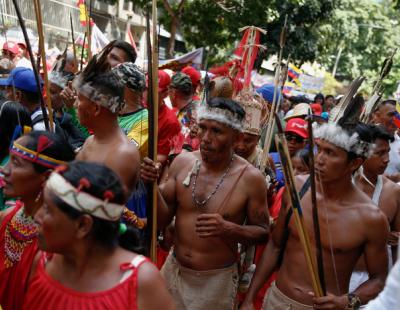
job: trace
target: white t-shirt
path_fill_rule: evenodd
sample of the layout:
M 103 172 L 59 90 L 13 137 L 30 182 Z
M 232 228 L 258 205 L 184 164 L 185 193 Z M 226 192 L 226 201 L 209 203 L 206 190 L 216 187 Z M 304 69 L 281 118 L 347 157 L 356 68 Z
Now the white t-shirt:
M 397 132 L 394 135 L 394 140 L 390 145 L 389 159 L 389 163 L 385 171 L 385 174 L 390 175 L 400 172 L 400 138 Z
M 17 67 L 22 67 L 32 69 L 32 66 L 31 61 L 30 61 L 24 57 L 23 57 L 17 61 L 16 66 Z
M 378 297 L 371 301 L 366 305 L 365 310 L 394 310 L 400 308 L 400 260 L 399 258 L 394 266 L 391 270 L 386 282 L 384 289 L 379 295 Z M 399 256 L 400 254 L 400 246 L 399 248 Z

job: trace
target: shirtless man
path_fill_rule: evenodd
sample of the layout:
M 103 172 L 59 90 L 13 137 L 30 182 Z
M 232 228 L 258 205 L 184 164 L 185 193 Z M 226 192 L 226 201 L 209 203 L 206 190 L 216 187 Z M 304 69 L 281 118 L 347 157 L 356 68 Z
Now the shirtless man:
M 117 75 L 112 72 L 108 72 L 98 75 L 93 75 L 89 77 L 90 73 L 84 71 L 83 74 L 74 80 L 74 86 L 78 94 L 77 105 L 78 116 L 81 124 L 93 132 L 93 135 L 88 138 L 77 156 L 78 160 L 103 163 L 117 173 L 124 184 L 126 193 L 129 194 L 133 189 L 138 179 L 140 159 L 139 153 L 136 147 L 126 136 L 120 128 L 118 122 L 118 115 L 124 106 L 123 94 L 124 86 L 118 79 Z
M 244 112 L 240 105 L 231 99 L 214 98 L 197 110 L 197 116 L 201 142 L 200 151 L 183 153 L 174 160 L 170 168 L 168 180 L 160 186 L 158 217 L 160 228 L 166 227 L 175 215 L 175 248 L 168 258 L 162 270 L 164 277 L 177 305 L 177 309 L 232 309 L 234 306 L 238 280 L 237 263 L 238 243 L 247 245 L 265 241 L 268 233 L 268 215 L 266 197 L 267 188 L 263 175 L 245 160 L 235 155 L 233 151 L 233 145 L 241 129 Z M 157 176 L 157 166 L 146 158 L 142 168 L 142 177 L 147 180 L 155 180 Z
M 383 212 L 386 216 L 390 224 L 391 231 L 389 235 L 388 246 L 397 246 L 400 233 L 400 187 L 383 175 L 389 161 L 389 154 L 390 148 L 389 143 L 394 139 L 381 127 L 373 126 L 370 129 L 375 140 L 375 147 L 372 154 L 364 163 L 355 181 L 358 188 L 368 195 L 372 200 Z M 353 273 L 350 284 L 350 292 L 363 282 L 368 279 L 368 275 L 365 271 L 366 269 L 362 258 L 356 268 L 357 272 Z M 389 251 L 389 268 L 391 267 L 393 258 L 392 251 Z
M 252 303 L 260 287 L 278 266 L 279 252 L 284 251 L 283 261 L 280 267 L 277 279 L 268 292 L 262 309 L 355 309 L 361 303 L 365 303 L 376 296 L 383 287 L 387 271 L 387 259 L 386 242 L 388 231 L 387 221 L 383 213 L 372 204 L 371 200 L 352 183 L 352 174 L 362 163 L 370 146 L 359 138 L 355 139 L 351 138 L 353 132 L 346 131 L 339 126 L 333 123 L 322 125 L 316 133 L 318 152 L 315 158 L 315 164 L 317 188 L 317 204 L 319 208 L 319 218 L 327 296 L 319 298 L 314 297 L 311 281 L 296 227 L 292 218 L 286 228 L 285 223 L 289 202 L 284 200 L 277 223 L 256 271 L 242 309 L 252 309 Z M 370 279 L 354 291 L 352 296 L 347 294 L 351 274 L 361 254 L 364 254 Z M 311 240 L 312 252 L 315 256 L 313 232 L 311 194 L 309 189 L 301 201 L 305 224 Z M 299 176 L 297 187 L 298 191 L 305 182 L 305 176 Z M 286 245 L 284 239 L 285 231 L 288 235 Z M 359 132 L 360 124 L 355 131 Z

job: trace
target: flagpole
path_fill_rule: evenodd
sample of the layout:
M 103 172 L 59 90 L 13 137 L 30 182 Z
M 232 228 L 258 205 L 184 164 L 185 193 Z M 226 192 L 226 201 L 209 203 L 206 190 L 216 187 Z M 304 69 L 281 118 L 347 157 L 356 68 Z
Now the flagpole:
M 46 96 L 46 101 L 47 107 L 49 111 L 49 122 L 51 132 L 55 132 L 53 117 L 53 112 L 50 93 L 47 68 L 45 49 L 44 41 L 44 37 L 41 9 L 40 0 L 34 0 L 34 4 L 36 13 L 37 28 L 39 37 L 39 47 L 41 55 L 45 86 Z

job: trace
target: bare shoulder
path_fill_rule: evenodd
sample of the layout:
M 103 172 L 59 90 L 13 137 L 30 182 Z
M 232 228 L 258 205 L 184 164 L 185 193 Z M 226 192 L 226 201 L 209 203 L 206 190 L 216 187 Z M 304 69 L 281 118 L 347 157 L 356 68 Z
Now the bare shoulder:
M 400 186 L 396 183 L 391 180 L 385 176 L 383 176 L 383 183 L 384 189 L 390 193 L 390 195 L 399 195 L 400 193 Z
M 76 156 L 76 159 L 79 160 L 85 160 L 86 158 L 86 154 L 88 149 L 90 149 L 90 148 L 93 143 L 93 139 L 94 139 L 93 135 L 90 135 L 85 141 L 83 145 Z
M 370 201 L 363 201 L 365 202 L 360 202 L 358 210 L 359 218 L 359 220 L 363 222 L 365 225 L 363 226 L 367 228 L 367 231 L 372 231 L 376 229 L 380 230 L 382 229 L 386 229 L 388 226 L 388 222 L 387 218 L 383 212 L 375 205 Z
M 170 167 L 170 174 L 174 174 L 176 175 L 181 171 L 186 171 L 189 166 L 192 167 L 193 163 L 197 160 L 201 160 L 200 154 L 199 151 L 195 151 L 197 152 L 183 152 L 176 157 L 173 161 Z

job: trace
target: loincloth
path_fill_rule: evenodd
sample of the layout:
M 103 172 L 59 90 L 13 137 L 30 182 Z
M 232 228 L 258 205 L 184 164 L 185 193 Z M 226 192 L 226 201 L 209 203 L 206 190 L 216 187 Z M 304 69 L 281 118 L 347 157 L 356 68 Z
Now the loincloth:
M 290 298 L 285 295 L 279 290 L 274 282 L 266 293 L 262 307 L 262 310 L 304 310 L 313 309 L 313 307 L 309 305 L 302 304 Z
M 226 268 L 203 271 L 197 271 L 181 266 L 171 252 L 161 270 L 161 273 L 166 282 L 167 287 L 175 302 L 177 310 L 209 310 L 234 309 L 238 283 L 238 274 L 237 265 L 234 264 Z

